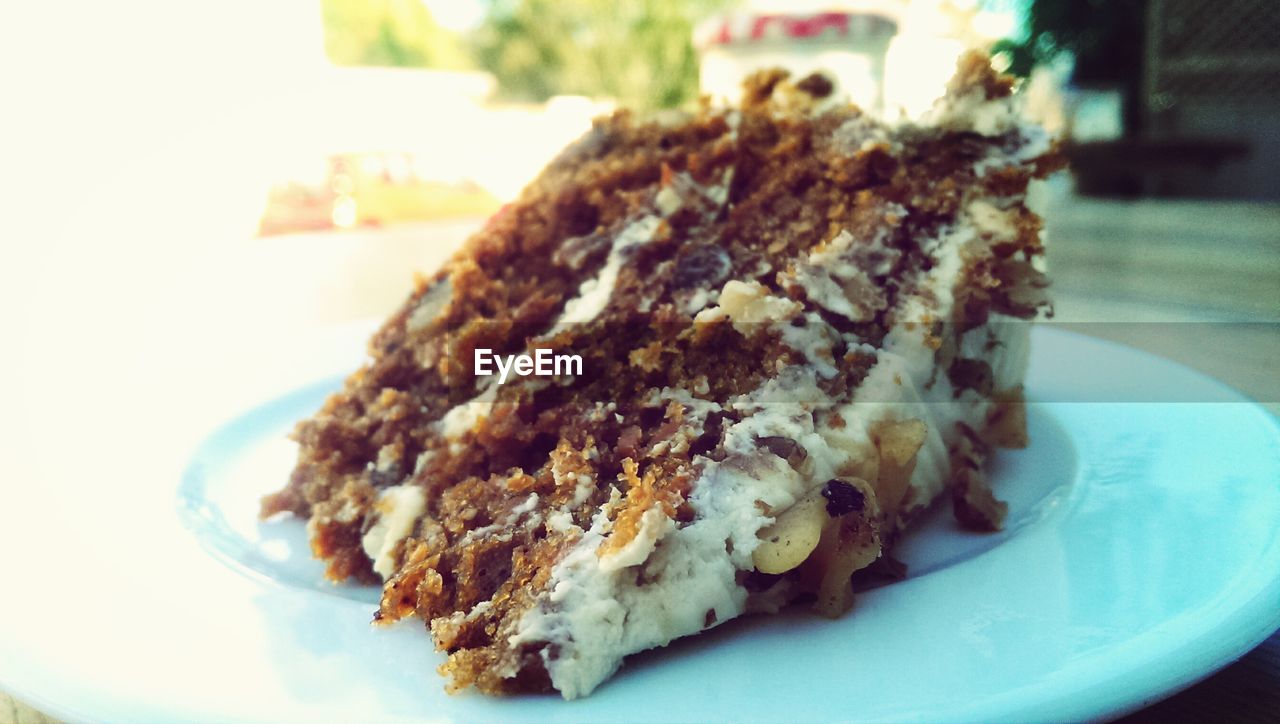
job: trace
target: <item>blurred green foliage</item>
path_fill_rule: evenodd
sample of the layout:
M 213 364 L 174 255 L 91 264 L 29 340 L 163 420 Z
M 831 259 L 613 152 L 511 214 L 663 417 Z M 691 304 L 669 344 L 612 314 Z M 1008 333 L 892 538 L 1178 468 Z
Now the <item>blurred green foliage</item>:
M 494 74 L 503 93 L 510 98 L 537 101 L 561 93 L 613 98 L 633 108 L 664 108 L 677 106 L 698 96 L 698 60 L 692 44 L 693 27 L 698 21 L 733 4 L 728 0 L 631 0 L 623 3 L 610 0 L 492 0 L 485 21 L 473 40 L 479 66 Z
M 323 19 L 325 51 L 331 61 L 338 65 L 431 67 L 454 70 L 474 68 L 470 52 L 461 38 L 437 24 L 421 0 L 321 0 Z
M 692 43 L 693 26 L 703 18 L 736 4 L 734 0 L 487 0 L 484 22 L 464 38 L 439 26 L 421 0 L 323 0 L 326 53 L 338 65 L 406 66 L 486 70 L 496 77 L 502 97 L 518 101 L 542 101 L 554 95 L 569 94 L 613 98 L 629 106 L 648 109 L 674 107 L 698 96 L 698 62 Z
M 1035 65 L 1051 63 L 1061 53 L 1070 53 L 1074 60 L 1073 81 L 1083 84 L 1123 84 L 1136 81 L 1141 75 L 1146 0 L 1030 0 L 1026 6 L 1026 32 L 1023 38 L 998 42 L 993 50 L 1008 53 L 1011 60 L 1010 71 L 1023 76 L 1027 76 Z
M 1030 0 L 1026 7 L 1026 34 L 1022 39 L 998 42 L 992 51 L 1007 53 L 1011 61 L 1009 71 L 1026 77 L 1036 65 L 1051 63 L 1062 54 L 1069 54 L 1073 61 L 1072 82 L 1078 85 L 1118 88 L 1122 94 L 1125 125 L 1132 132 L 1141 129 L 1141 88 L 1144 54 L 1145 21 L 1147 0 Z

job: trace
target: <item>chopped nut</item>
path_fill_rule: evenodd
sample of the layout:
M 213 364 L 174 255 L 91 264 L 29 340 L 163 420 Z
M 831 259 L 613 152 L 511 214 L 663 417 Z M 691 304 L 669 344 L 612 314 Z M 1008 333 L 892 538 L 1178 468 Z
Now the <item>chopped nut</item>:
M 803 463 L 808 457 L 807 451 L 793 439 L 778 436 L 757 437 L 757 442 L 771 453 L 784 460 L 794 467 Z

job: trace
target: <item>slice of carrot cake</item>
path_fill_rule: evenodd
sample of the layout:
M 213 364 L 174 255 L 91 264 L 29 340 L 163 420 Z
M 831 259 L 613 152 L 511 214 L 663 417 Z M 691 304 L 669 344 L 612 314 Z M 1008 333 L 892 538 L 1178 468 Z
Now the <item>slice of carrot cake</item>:
M 852 605 L 851 575 L 863 570 L 900 571 L 888 552 L 912 518 L 941 494 L 949 496 L 960 524 L 986 530 L 998 528 L 1006 510 L 985 484 L 981 468 L 992 447 L 1026 444 L 1020 401 L 1030 320 L 1046 307 L 1039 218 L 1022 203 L 1028 181 L 1054 170 L 1059 158 L 1043 132 L 1020 122 L 1009 80 L 992 72 L 984 56 L 965 56 L 946 96 L 923 121 L 889 126 L 829 98 L 831 83 L 817 75 L 793 83 L 779 70 L 750 78 L 740 107 L 644 117 L 623 111 L 599 121 L 412 296 L 370 341 L 369 362 L 296 431 L 300 456 L 288 486 L 263 500 L 264 516 L 288 510 L 307 519 L 312 546 L 334 580 L 382 581 L 379 624 L 415 615 L 428 624 L 451 689 L 473 686 L 488 694 L 556 690 L 568 698 L 586 695 L 618 669 L 624 657 L 743 615 L 806 600 L 822 614 L 839 615 Z

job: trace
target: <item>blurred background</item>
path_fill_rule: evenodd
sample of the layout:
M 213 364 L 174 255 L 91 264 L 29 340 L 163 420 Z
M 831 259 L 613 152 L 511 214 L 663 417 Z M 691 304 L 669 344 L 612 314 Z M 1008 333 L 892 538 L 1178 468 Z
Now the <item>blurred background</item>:
M 93 3 L 23 3 L 3 29 L 6 167 L 2 180 L 16 289 L 41 277 L 32 261 L 65 288 L 76 269 L 89 276 L 69 286 L 87 290 L 102 282 L 104 269 L 131 281 L 98 295 L 156 312 L 150 301 L 161 296 L 203 301 L 204 329 L 259 343 L 297 330 L 382 317 L 401 300 L 415 271 L 429 272 L 597 116 L 622 105 L 652 110 L 692 105 L 702 95 L 733 98 L 744 74 L 761 65 L 830 70 L 852 101 L 889 119 L 910 118 L 930 108 L 964 49 L 987 49 L 997 66 L 1021 78 L 1029 115 L 1066 139 L 1072 168 L 1034 192 L 1047 218 L 1059 323 L 1088 323 L 1089 332 L 1145 347 L 1199 367 L 1270 403 L 1280 398 L 1270 361 L 1280 357 L 1280 186 L 1271 175 L 1280 162 L 1280 4 L 1266 0 L 859 0 L 844 2 L 741 0 L 228 0 L 212 3 L 124 0 L 106 7 Z M 82 313 L 62 292 L 47 304 L 19 294 L 15 306 Z
M 1046 217 L 1058 323 L 1157 352 L 1220 378 L 1277 411 L 1280 392 L 1280 187 L 1280 4 L 1269 0 L 856 0 L 845 2 L 734 0 L 268 0 L 76 2 L 8 3 L 0 11 L 0 303 L 6 345 L 0 368 L 12 384 L 0 422 L 0 448 L 50 481 L 72 475 L 74 459 L 127 462 L 129 453 L 102 431 L 127 431 L 129 420 L 171 420 L 171 439 L 148 439 L 153 448 L 185 451 L 220 418 L 358 362 L 360 338 L 405 297 L 415 272 L 429 273 L 596 116 L 619 106 L 659 109 L 690 105 L 703 94 L 732 97 L 741 76 L 760 65 L 831 69 L 852 101 L 890 119 L 915 116 L 932 104 L 965 48 L 987 49 L 999 67 L 1021 77 L 1030 115 L 1066 139 L 1072 168 L 1035 190 L 1035 201 Z M 1214 678 L 1280 705 L 1274 673 L 1262 678 L 1246 661 Z M 45 431 L 65 429 L 80 424 L 78 455 L 68 455 Z M 39 716 L 18 706 L 8 721 Z
M 362 231 L 426 253 L 421 268 L 514 195 L 561 147 L 588 128 L 591 118 L 619 106 L 659 109 L 691 105 L 703 94 L 733 98 L 742 75 L 761 65 L 834 71 L 851 101 L 891 119 L 915 116 L 930 107 L 965 48 L 989 50 L 997 66 L 1023 79 L 1030 115 L 1067 140 L 1072 170 L 1041 195 L 1066 208 L 1053 214 L 1064 285 L 1071 292 L 1073 263 L 1092 264 L 1125 277 L 1080 278 L 1092 298 L 1101 283 L 1120 291 L 1157 283 L 1169 303 L 1271 314 L 1280 309 L 1274 233 L 1280 190 L 1270 171 L 1280 163 L 1280 8 L 1267 0 L 860 0 L 845 2 L 741 0 L 285 0 L 197 3 L 126 0 L 106 8 L 84 3 L 23 4 L 11 10 L 3 48 L 10 167 L 5 198 L 41 234 L 72 217 L 100 235 L 112 213 L 127 212 L 136 238 L 150 225 L 183 236 L 186 250 L 253 240 L 253 253 L 289 257 L 301 249 L 323 258 L 320 247 L 390 246 L 358 235 Z M 370 305 L 352 305 L 343 317 L 377 316 L 399 297 L 398 289 Z M 1174 258 L 1202 259 L 1191 278 L 1161 277 Z M 1222 299 L 1223 287 L 1245 287 L 1240 300 Z M 1131 254 L 1153 266 L 1143 274 Z

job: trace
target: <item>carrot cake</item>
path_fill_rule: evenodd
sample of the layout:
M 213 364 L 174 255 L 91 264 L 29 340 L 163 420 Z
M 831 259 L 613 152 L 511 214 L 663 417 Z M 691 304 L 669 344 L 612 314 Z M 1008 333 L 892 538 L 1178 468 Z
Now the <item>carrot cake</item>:
M 644 116 L 621 111 L 599 121 L 415 292 L 370 340 L 368 362 L 295 431 L 300 457 L 287 487 L 263 500 L 264 517 L 287 511 L 306 519 L 313 549 L 332 579 L 380 583 L 384 590 L 375 623 L 419 617 L 447 658 L 441 668 L 451 691 L 471 686 L 490 694 L 555 691 L 568 698 L 587 695 L 617 670 L 625 657 L 741 616 L 797 603 L 834 617 L 853 605 L 852 576 L 902 574 L 889 552 L 915 515 L 940 496 L 948 496 L 960 525 L 982 530 L 998 529 L 1006 510 L 983 480 L 983 464 L 994 447 L 1027 444 L 1021 399 L 1030 321 L 1047 308 L 1039 218 L 1022 203 L 1029 180 L 1055 170 L 1060 158 L 1044 132 L 1021 121 L 1009 81 L 975 53 L 963 58 L 946 96 L 920 121 L 888 125 L 833 99 L 831 82 L 819 74 L 794 81 L 780 70 L 750 77 L 740 106 Z

